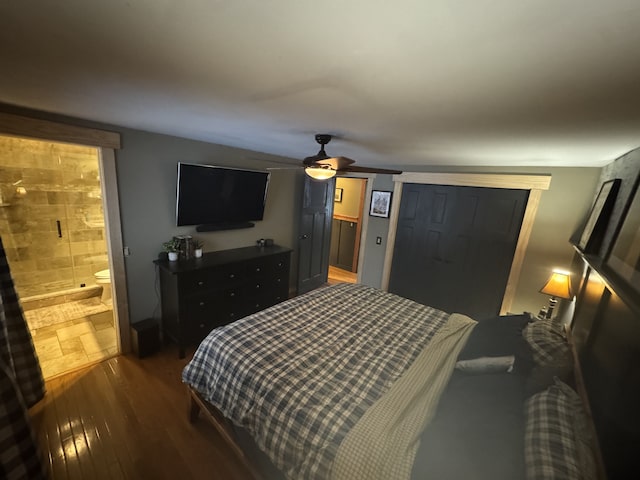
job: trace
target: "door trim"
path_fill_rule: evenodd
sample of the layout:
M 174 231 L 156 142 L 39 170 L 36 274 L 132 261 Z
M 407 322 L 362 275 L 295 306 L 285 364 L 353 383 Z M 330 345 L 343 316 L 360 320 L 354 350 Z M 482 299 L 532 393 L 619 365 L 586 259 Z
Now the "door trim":
M 78 144 L 97 148 L 100 167 L 102 191 L 104 195 L 103 204 L 105 212 L 105 227 L 114 296 L 114 314 L 116 318 L 121 353 L 128 353 L 131 349 L 127 290 L 117 181 L 115 150 L 121 147 L 120 133 L 39 119 L 4 112 L 0 112 L 0 134 L 32 138 L 39 140 Z
M 40 140 L 51 140 L 57 142 L 79 144 L 94 147 L 117 149 L 121 149 L 120 133 L 77 126 L 12 114 L 0 112 L 0 132 L 6 135 L 13 135 L 34 138 Z
M 388 291 L 389 282 L 403 187 L 404 183 L 428 184 L 513 189 L 530 190 L 507 283 L 501 307 L 500 314 L 506 314 L 510 309 L 514 299 L 517 285 L 519 279 L 526 250 L 543 190 L 549 190 L 551 175 L 484 174 L 476 173 L 434 173 L 412 172 L 393 176 L 394 186 L 394 200 L 391 207 L 389 229 L 382 278 L 382 289 Z

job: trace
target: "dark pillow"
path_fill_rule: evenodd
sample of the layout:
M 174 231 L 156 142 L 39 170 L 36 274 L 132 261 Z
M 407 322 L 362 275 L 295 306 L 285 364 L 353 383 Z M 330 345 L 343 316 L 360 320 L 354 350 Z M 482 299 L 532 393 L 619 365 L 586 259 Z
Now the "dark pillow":
M 459 355 L 457 360 L 468 360 L 483 357 L 494 357 L 515 356 L 514 372 L 527 374 L 532 365 L 530 349 L 522 334 L 523 328 L 533 320 L 529 314 L 498 316 L 480 320 L 474 327 L 464 347 Z

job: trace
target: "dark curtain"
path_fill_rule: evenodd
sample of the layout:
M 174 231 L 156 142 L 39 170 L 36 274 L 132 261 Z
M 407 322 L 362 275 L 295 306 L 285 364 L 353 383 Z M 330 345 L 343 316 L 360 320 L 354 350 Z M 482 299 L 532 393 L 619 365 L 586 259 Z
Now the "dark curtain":
M 13 479 L 37 479 L 45 477 L 37 443 L 33 433 L 27 409 L 43 398 L 45 392 L 44 381 L 27 324 L 15 290 L 4 248 L 0 237 L 0 458 L 0 478 Z

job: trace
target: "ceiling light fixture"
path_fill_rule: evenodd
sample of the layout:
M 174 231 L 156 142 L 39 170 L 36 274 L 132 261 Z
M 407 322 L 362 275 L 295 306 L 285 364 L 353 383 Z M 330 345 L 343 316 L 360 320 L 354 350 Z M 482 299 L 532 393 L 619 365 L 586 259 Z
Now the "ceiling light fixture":
M 331 178 L 336 175 L 336 170 L 332 169 L 330 165 L 316 165 L 312 166 L 307 166 L 305 169 L 305 173 L 309 176 L 315 180 L 326 180 Z

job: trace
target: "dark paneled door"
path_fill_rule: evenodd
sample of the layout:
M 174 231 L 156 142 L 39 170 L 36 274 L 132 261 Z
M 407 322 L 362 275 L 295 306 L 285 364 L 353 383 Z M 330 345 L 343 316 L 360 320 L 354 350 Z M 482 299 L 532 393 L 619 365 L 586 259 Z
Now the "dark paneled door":
M 339 220 L 334 218 L 332 224 L 330 252 L 330 265 L 349 271 L 354 271 L 355 255 L 355 251 L 357 239 L 358 226 L 357 223 L 344 220 Z
M 320 181 L 316 181 L 305 175 L 305 183 L 300 227 L 299 246 L 298 294 L 304 293 L 318 287 L 327 282 L 329 261 L 329 256 L 335 184 L 335 179 Z
M 464 313 L 478 319 L 499 314 L 500 309 L 510 271 L 529 192 L 524 190 L 413 184 L 405 184 L 403 189 L 389 284 L 389 291 L 448 312 Z

